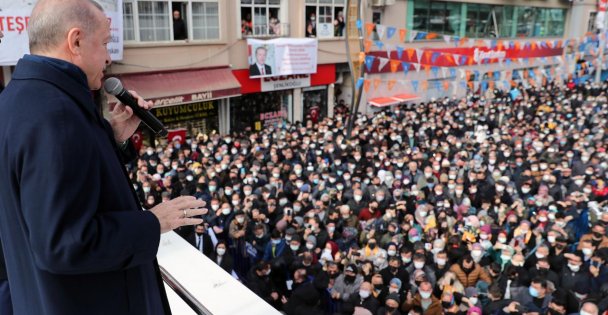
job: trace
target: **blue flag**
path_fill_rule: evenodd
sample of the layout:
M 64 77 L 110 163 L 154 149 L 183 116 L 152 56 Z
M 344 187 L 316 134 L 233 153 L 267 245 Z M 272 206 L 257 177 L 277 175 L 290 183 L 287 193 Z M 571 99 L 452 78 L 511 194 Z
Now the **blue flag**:
M 417 80 L 415 80 L 411 82 L 414 89 L 414 91 L 418 92 L 416 91 L 418 91 L 419 83 Z
M 402 59 L 403 51 L 404 53 L 404 48 L 400 46 L 397 46 L 396 49 L 397 49 L 397 53 L 398 59 Z
M 394 27 L 388 27 L 387 30 L 387 39 L 391 39 L 395 34 L 396 32 L 396 28 Z
M 357 89 L 361 89 L 364 83 L 364 79 L 363 78 L 359 78 L 357 81 L 356 86 Z
M 368 72 L 371 71 L 371 68 L 374 62 L 375 58 L 374 56 L 369 56 L 369 55 L 365 57 L 365 61 L 366 67 Z

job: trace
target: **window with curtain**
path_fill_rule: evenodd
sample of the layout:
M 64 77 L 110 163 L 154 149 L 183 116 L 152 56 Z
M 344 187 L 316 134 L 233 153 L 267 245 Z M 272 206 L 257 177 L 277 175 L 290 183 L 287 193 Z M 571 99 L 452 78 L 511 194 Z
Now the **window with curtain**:
M 340 37 L 344 36 L 345 26 L 345 0 L 306 0 L 305 5 L 305 15 L 304 19 L 306 34 L 307 37 L 316 37 L 323 38 Z
M 135 40 L 135 29 L 134 24 L 133 7 L 133 3 L 125 2 L 123 4 L 123 37 L 124 41 L 131 41 Z
M 281 22 L 279 18 L 280 10 L 280 4 L 281 0 L 241 0 L 241 31 L 243 36 L 278 36 L 281 32 Z

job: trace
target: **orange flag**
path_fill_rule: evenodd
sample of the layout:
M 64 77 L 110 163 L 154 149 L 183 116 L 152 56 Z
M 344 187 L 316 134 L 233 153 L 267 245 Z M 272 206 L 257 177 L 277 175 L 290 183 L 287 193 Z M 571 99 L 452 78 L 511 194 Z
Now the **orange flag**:
M 405 29 L 399 29 L 399 32 L 400 42 L 404 42 L 405 40 L 407 30 Z
M 438 35 L 437 33 L 428 33 L 426 39 L 435 39 L 439 36 Z
M 514 80 L 510 80 L 511 85 L 512 87 L 516 87 L 517 85 L 517 84 Z
M 524 70 L 523 72 L 523 76 L 526 80 L 527 79 L 529 74 L 528 71 L 529 70 Z
M 409 60 L 410 62 L 413 58 L 414 53 L 415 55 L 415 49 L 411 48 L 407 49 L 408 62 Z
M 449 64 L 455 63 L 454 58 L 452 54 L 445 54 L 443 55 L 446 60 Z
M 514 45 L 514 49 L 516 50 L 520 50 L 521 48 L 520 42 L 516 41 L 515 41 Z
M 390 68 L 392 73 L 395 73 L 398 69 L 399 66 L 401 62 L 398 60 L 391 60 L 390 63 Z
M 468 40 L 468 38 L 464 37 L 460 39 L 459 45 L 462 46 L 466 44 Z
M 375 90 L 377 90 L 381 82 L 381 80 L 379 79 L 374 79 L 373 83 L 374 89 Z
M 369 90 L 371 85 L 371 81 L 369 80 L 364 80 L 364 91 L 367 93 Z
M 360 52 L 359 55 L 359 63 L 364 63 L 365 61 L 365 56 L 366 56 L 364 52 Z
M 431 76 L 430 75 L 431 66 L 429 65 L 424 65 L 424 70 L 426 74 L 427 77 Z
M 495 85 L 495 82 L 493 81 L 489 81 L 489 89 L 493 90 Z
M 422 87 L 423 91 L 427 91 L 428 87 L 428 81 L 423 81 L 422 83 Z
M 532 51 L 536 50 L 536 48 L 537 44 L 535 42 L 531 42 L 531 43 L 530 47 Z
M 496 47 L 497 50 L 500 51 L 502 50 L 503 46 L 502 42 L 500 41 L 498 41 Z
M 396 83 L 396 80 L 394 79 L 390 79 L 392 80 L 389 80 L 387 84 L 389 92 L 390 91 L 391 91 Z
M 365 27 L 366 31 L 366 37 L 369 37 L 373 32 L 373 28 L 374 30 L 375 24 L 373 23 L 366 23 Z
M 369 53 L 370 49 L 371 51 L 372 41 L 370 40 L 365 40 L 364 43 L 364 49 L 365 53 Z
M 469 83 L 468 81 L 468 85 L 471 90 L 475 89 L 474 88 L 474 82 L 470 81 Z
M 470 70 L 466 70 L 465 73 L 465 79 L 468 80 L 469 80 L 471 76 L 471 72 Z
M 448 91 L 449 89 L 450 82 L 446 80 L 444 80 L 443 85 L 445 91 Z

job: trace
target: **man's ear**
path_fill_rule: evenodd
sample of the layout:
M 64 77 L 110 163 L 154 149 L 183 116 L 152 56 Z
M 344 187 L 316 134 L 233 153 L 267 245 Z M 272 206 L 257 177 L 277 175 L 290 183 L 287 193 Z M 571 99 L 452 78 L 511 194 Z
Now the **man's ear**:
M 72 56 L 73 55 L 80 55 L 81 51 L 82 38 L 83 33 L 81 29 L 79 28 L 73 28 L 68 31 L 67 39 L 68 37 L 68 48 Z

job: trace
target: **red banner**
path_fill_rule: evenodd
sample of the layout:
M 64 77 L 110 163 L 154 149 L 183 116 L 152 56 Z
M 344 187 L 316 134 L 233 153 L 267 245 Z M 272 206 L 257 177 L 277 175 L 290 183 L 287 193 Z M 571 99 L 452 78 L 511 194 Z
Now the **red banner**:
M 168 133 L 167 137 L 169 142 L 172 143 L 176 141 L 180 141 L 180 144 L 184 144 L 186 140 L 186 129 L 176 129 L 172 130 L 169 130 Z
M 601 12 L 606 12 L 608 8 L 608 0 L 598 0 L 598 11 Z
M 514 42 L 507 47 L 501 43 L 492 48 L 485 46 L 446 48 L 423 48 L 418 61 L 418 55 L 408 50 L 406 54 L 403 53 L 400 60 L 396 51 L 392 51 L 389 56 L 386 52 L 380 50 L 368 53 L 376 57 L 388 58 L 392 61 L 397 59 L 399 62 L 414 63 L 419 63 L 424 66 L 439 67 L 456 67 L 464 65 L 468 65 L 498 63 L 500 59 L 505 63 L 507 59 L 514 63 L 519 59 L 530 59 L 546 57 L 561 56 L 563 53 L 563 48 L 561 44 L 557 44 L 553 41 L 548 42 L 544 41 L 540 44 L 525 43 Z M 385 69 L 378 71 L 379 58 L 375 58 L 374 63 L 368 73 L 381 73 L 388 72 L 392 69 Z M 403 70 L 400 65 L 398 71 Z M 410 70 L 414 69 L 412 65 Z

